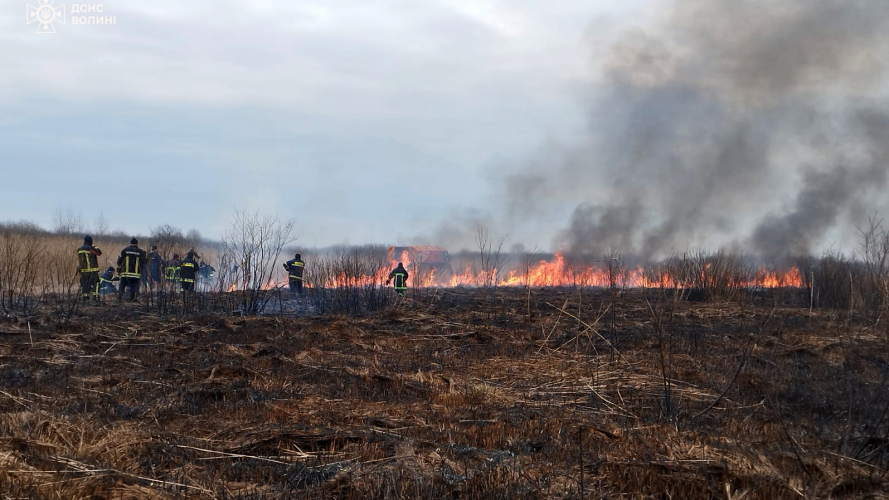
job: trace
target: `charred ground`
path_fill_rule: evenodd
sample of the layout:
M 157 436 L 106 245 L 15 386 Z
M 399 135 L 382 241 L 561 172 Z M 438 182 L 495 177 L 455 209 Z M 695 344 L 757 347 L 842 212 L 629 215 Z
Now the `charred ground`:
M 94 307 L 73 320 L 58 322 L 48 315 L 5 319 L 0 329 L 0 489 L 9 498 L 725 498 L 881 498 L 889 485 L 887 338 L 883 323 L 817 309 L 812 313 L 778 289 L 726 303 L 680 301 L 665 292 L 627 292 L 501 289 L 496 292 L 445 289 L 365 317 L 330 316 L 301 318 L 200 316 L 171 319 L 145 313 L 138 306 Z

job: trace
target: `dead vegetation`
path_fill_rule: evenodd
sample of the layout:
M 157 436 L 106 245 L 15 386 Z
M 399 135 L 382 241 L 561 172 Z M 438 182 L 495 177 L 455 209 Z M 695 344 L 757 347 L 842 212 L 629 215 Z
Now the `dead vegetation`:
M 369 317 L 241 318 L 218 316 L 164 319 L 135 306 L 95 308 L 65 324 L 36 315 L 7 318 L 0 326 L 0 493 L 6 498 L 569 498 L 880 498 L 889 487 L 889 401 L 886 332 L 836 313 L 780 304 L 777 295 L 717 304 L 673 300 L 655 291 L 586 292 L 581 306 L 574 291 L 501 289 L 491 298 L 481 292 L 443 290 L 427 304 L 409 300 Z

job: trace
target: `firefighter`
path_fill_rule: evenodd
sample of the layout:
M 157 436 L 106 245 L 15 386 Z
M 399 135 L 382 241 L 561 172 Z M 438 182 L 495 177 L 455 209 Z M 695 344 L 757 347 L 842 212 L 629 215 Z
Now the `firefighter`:
M 401 262 L 399 262 L 396 268 L 390 272 L 390 273 L 386 282 L 387 287 L 391 281 L 394 281 L 393 286 L 399 296 L 404 296 L 407 288 L 408 273 Z
M 93 245 L 93 241 L 91 236 L 87 235 L 83 238 L 84 244 L 76 250 L 78 257 L 80 280 L 83 300 L 89 300 L 90 294 L 98 300 L 98 288 L 99 278 L 98 274 L 99 268 L 97 257 L 102 255 L 101 250 Z
M 109 266 L 104 273 L 99 276 L 99 286 L 98 291 L 99 295 L 108 295 L 117 293 L 117 289 L 114 283 L 115 282 L 120 280 L 120 278 L 114 275 L 115 267 Z
M 301 260 L 301 256 L 298 252 L 293 259 L 288 261 L 283 264 L 288 273 L 289 282 L 290 298 L 294 299 L 297 293 L 301 296 L 303 293 L 303 278 L 305 263 Z
M 215 268 L 206 263 L 202 260 L 199 265 L 198 273 L 199 279 L 202 284 L 202 289 L 205 291 L 209 290 L 212 283 L 215 279 Z
M 209 282 L 215 279 L 216 269 L 212 266 L 208 264 L 203 261 L 201 261 L 199 265 L 199 275 L 202 281 Z
M 164 260 L 158 252 L 158 247 L 154 244 L 147 256 L 147 262 L 144 282 L 149 290 L 154 290 L 158 287 L 161 280 L 161 276 L 164 265 Z
M 184 293 L 194 291 L 195 283 L 197 277 L 199 265 L 195 259 L 195 255 L 194 251 L 189 251 L 185 259 L 179 263 L 179 270 L 178 277 L 180 284 L 180 291 Z
M 174 282 L 178 281 L 180 259 L 178 254 L 174 253 L 172 259 L 166 262 L 164 270 L 165 279 L 169 282 Z
M 146 252 L 138 247 L 138 239 L 132 238 L 129 246 L 123 249 L 117 261 L 117 264 L 120 277 L 119 300 L 122 300 L 124 292 L 128 287 L 130 291 L 129 300 L 134 301 L 140 285 L 142 269 L 146 263 L 147 257 Z

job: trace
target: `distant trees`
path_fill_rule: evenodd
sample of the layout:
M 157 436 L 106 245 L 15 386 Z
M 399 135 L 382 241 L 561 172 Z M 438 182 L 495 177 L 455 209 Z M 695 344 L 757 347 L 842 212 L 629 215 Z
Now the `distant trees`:
M 57 207 L 52 215 L 52 231 L 59 235 L 70 235 L 84 232 L 85 226 L 82 216 L 80 212 L 76 212 L 70 207 L 65 208 Z
M 103 235 L 107 234 L 110 229 L 110 224 L 107 218 L 105 217 L 103 212 L 100 212 L 95 221 L 92 229 L 93 235 Z
M 198 248 L 203 242 L 201 235 L 196 229 L 192 229 L 186 234 L 179 228 L 170 224 L 162 224 L 162 225 L 152 228 L 149 237 L 149 241 L 145 242 L 145 246 L 157 245 L 161 253 L 169 258 L 173 253 L 177 253 L 183 256 L 187 251 Z

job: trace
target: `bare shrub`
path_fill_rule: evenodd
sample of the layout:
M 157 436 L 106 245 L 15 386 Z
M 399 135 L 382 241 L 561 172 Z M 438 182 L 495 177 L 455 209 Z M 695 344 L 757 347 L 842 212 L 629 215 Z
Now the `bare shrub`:
M 282 221 L 274 216 L 265 216 L 255 213 L 237 212 L 229 229 L 225 232 L 222 245 L 226 263 L 231 263 L 233 271 L 232 275 L 239 298 L 239 306 L 242 314 L 255 315 L 264 311 L 266 305 L 273 296 L 273 292 L 283 279 L 277 265 L 284 247 L 296 240 L 292 236 L 293 220 Z
M 645 288 L 670 289 L 678 288 L 676 282 L 671 275 L 670 272 L 673 266 L 672 264 L 673 256 L 671 259 L 666 261 L 648 264 L 643 271 L 643 284 Z
M 85 226 L 82 216 L 79 212 L 75 212 L 71 207 L 65 208 L 57 207 L 52 216 L 53 232 L 59 235 L 72 235 L 84 232 Z
M 798 259 L 797 264 L 803 277 L 803 282 L 807 289 L 812 294 L 814 307 L 822 307 L 831 309 L 854 310 L 859 306 L 863 296 L 862 283 L 866 282 L 867 276 L 864 265 L 849 258 L 837 252 L 829 252 L 818 258 L 808 257 Z
M 865 268 L 865 274 L 862 284 L 862 297 L 868 310 L 871 314 L 875 321 L 879 321 L 889 310 L 889 232 L 884 228 L 882 220 L 872 215 L 868 220 L 868 225 L 864 228 L 859 228 L 861 257 Z
M 566 257 L 566 263 L 565 272 L 563 278 L 564 282 L 555 284 L 562 285 L 569 285 L 578 289 L 579 293 L 582 293 L 583 289 L 594 285 L 595 284 L 587 270 L 591 268 L 597 259 L 589 255 L 583 254 L 573 254 Z
M 614 338 L 617 329 L 616 324 L 619 306 L 619 298 L 623 290 L 627 287 L 629 280 L 629 269 L 623 260 L 621 252 L 618 248 L 611 247 L 603 257 L 603 261 L 605 270 L 608 288 L 608 310 L 610 311 L 609 320 L 609 328 Z
M 28 232 L 15 232 L 3 227 L 0 231 L 0 310 L 6 313 L 15 312 L 33 313 L 38 305 L 32 294 L 35 289 L 43 255 L 42 239 L 40 233 Z
M 630 272 L 629 268 L 623 259 L 620 249 L 611 246 L 607 251 L 602 260 L 604 264 L 605 276 L 608 288 L 614 293 L 619 290 L 627 288 L 630 280 Z
M 505 255 L 502 250 L 509 237 L 504 234 L 495 238 L 489 235 L 489 230 L 483 226 L 477 226 L 475 241 L 478 250 L 479 262 L 478 260 L 477 286 L 486 290 L 492 291 L 496 287 L 499 282 L 503 265 L 505 262 Z
M 78 240 L 70 237 L 55 237 L 42 243 L 43 252 L 42 257 L 42 298 L 53 310 L 55 318 L 62 319 L 69 318 L 78 312 L 82 301 L 80 282 L 76 270 L 78 265 L 76 255 L 73 250 L 78 247 Z
M 701 250 L 684 253 L 681 257 L 671 260 L 667 267 L 668 272 L 676 287 L 682 290 L 682 297 L 687 300 L 700 301 L 712 301 L 716 300 L 727 301 L 735 300 L 752 280 L 754 274 L 742 255 L 721 251 L 711 254 Z
M 306 258 L 306 281 L 309 300 L 316 312 L 323 314 L 349 314 L 360 315 L 386 307 L 392 303 L 392 296 L 386 292 L 385 279 L 389 272 L 386 254 L 374 248 L 341 248 L 336 254 L 323 256 L 310 256 Z
M 540 254 L 538 247 L 534 247 L 531 251 L 523 253 L 522 259 L 521 268 L 525 290 L 525 305 L 527 321 L 532 322 L 531 305 L 531 272 L 535 263 L 539 260 Z
M 105 217 L 103 212 L 100 212 L 93 224 L 93 231 L 94 235 L 105 235 L 110 229 L 110 223 L 106 217 Z
M 481 289 L 486 312 L 486 317 L 489 323 L 493 318 L 493 303 L 505 259 L 505 255 L 502 250 L 508 238 L 505 234 L 495 238 L 489 235 L 488 229 L 482 226 L 478 226 L 475 241 L 478 249 L 479 261 L 479 273 L 477 273 L 477 285 Z

